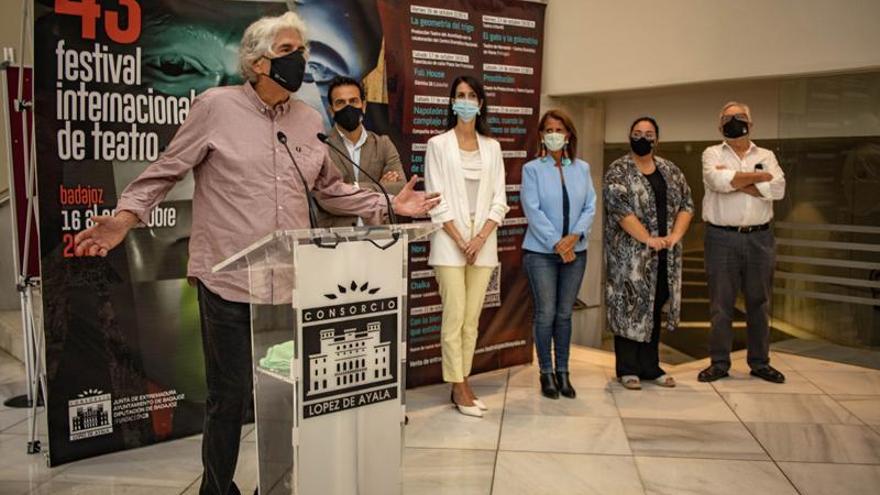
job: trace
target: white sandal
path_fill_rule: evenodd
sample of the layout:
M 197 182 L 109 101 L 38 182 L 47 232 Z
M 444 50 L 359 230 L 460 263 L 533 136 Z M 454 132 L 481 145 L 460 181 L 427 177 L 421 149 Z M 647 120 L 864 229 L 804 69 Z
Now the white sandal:
M 488 407 L 479 399 L 474 397 L 473 401 L 474 405 L 478 407 L 481 411 L 488 411 Z
M 662 387 L 672 388 L 676 386 L 675 378 L 667 374 L 664 374 L 654 380 L 656 384 Z
M 627 375 L 620 377 L 619 381 L 626 389 L 633 390 L 641 390 L 641 385 L 640 380 L 637 376 L 633 375 Z

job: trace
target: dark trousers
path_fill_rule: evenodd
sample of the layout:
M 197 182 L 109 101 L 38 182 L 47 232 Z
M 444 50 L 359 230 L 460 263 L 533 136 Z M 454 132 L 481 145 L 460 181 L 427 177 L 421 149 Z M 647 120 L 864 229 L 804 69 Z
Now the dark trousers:
M 233 481 L 239 452 L 242 423 L 250 406 L 253 386 L 250 326 L 250 308 L 248 304 L 227 301 L 210 291 L 199 281 L 198 295 L 206 372 L 207 390 L 206 413 L 203 431 L 202 452 L 203 473 L 199 494 L 219 495 L 240 494 L 239 490 Z
M 710 302 L 711 331 L 710 340 L 710 353 L 712 365 L 724 371 L 729 370 L 733 335 L 732 325 L 735 313 L 735 304 L 738 292 L 742 289 L 745 299 L 747 327 L 747 362 L 752 370 L 769 366 L 769 319 L 773 273 L 775 265 L 775 240 L 771 230 L 743 233 L 707 226 L 705 230 L 705 267 L 707 276 Z
M 616 362 L 616 373 L 618 377 L 629 375 L 634 375 L 644 380 L 652 380 L 666 374 L 660 367 L 659 352 L 659 346 L 661 327 L 662 308 L 670 296 L 669 290 L 668 271 L 665 256 L 661 256 L 658 265 L 657 283 L 655 293 L 655 301 L 653 309 L 653 324 L 650 341 L 646 342 L 637 342 L 615 334 L 614 343 Z
M 576 253 L 575 261 L 564 263 L 559 255 L 526 251 L 523 256 L 523 262 L 531 289 L 534 307 L 534 320 L 533 327 L 535 343 L 541 373 L 550 373 L 554 371 L 551 349 L 555 355 L 555 371 L 568 372 L 573 307 L 585 272 L 587 256 L 586 251 Z

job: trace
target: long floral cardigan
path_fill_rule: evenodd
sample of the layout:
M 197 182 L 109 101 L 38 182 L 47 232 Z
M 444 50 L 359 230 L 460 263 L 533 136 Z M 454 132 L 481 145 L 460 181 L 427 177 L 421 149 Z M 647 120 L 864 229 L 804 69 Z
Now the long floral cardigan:
M 657 274 L 658 256 L 645 244 L 638 242 L 618 225 L 620 220 L 633 213 L 654 237 L 658 235 L 658 222 L 654 192 L 645 176 L 640 172 L 631 155 L 627 154 L 611 163 L 605 175 L 603 188 L 604 200 L 604 248 L 606 268 L 606 301 L 608 324 L 614 334 L 639 342 L 649 342 L 653 327 L 653 312 Z M 677 215 L 683 211 L 694 213 L 694 206 L 690 189 L 681 170 L 672 162 L 655 156 L 655 163 L 667 186 L 667 232 L 671 233 Z M 670 290 L 667 318 L 667 329 L 674 330 L 678 325 L 680 318 L 682 267 L 682 244 L 678 243 L 667 255 Z

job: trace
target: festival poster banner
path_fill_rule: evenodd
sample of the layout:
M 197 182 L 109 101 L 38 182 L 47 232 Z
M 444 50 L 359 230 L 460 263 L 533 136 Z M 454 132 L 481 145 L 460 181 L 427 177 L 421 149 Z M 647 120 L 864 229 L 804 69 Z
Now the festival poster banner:
M 424 144 L 430 135 L 442 131 L 442 122 L 421 120 L 441 106 L 414 105 L 416 95 L 447 97 L 447 83 L 462 70 L 487 82 L 493 132 L 504 148 L 511 210 L 498 238 L 503 266 L 488 295 L 475 362 L 475 373 L 528 361 L 531 355 L 527 284 L 521 269 L 519 246 L 526 225 L 519 204 L 520 168 L 535 145 L 544 5 L 521 1 L 485 1 L 299 0 L 295 2 L 215 0 L 37 0 L 35 28 L 35 86 L 41 263 L 45 322 L 50 458 L 51 465 L 200 432 L 205 400 L 204 370 L 196 293 L 185 279 L 193 184 L 191 174 L 178 183 L 152 214 L 149 225 L 133 230 L 121 246 L 102 259 L 73 257 L 73 236 L 90 225 L 93 215 L 111 214 L 124 187 L 160 154 L 186 116 L 193 98 L 210 87 L 241 83 L 236 55 L 242 31 L 254 20 L 295 8 L 309 26 L 310 54 L 305 82 L 296 96 L 320 111 L 328 127 L 327 86 L 336 74 L 362 80 L 367 90 L 366 128 L 393 137 L 409 174 L 422 172 Z M 440 381 L 439 298 L 427 259 L 427 242 L 412 247 L 409 331 L 411 358 L 418 364 L 408 371 L 409 386 Z M 453 52 L 470 60 L 457 67 L 415 56 L 415 52 Z M 439 22 L 450 18 L 432 12 L 453 12 L 456 25 Z
M 484 82 L 489 108 L 488 119 L 493 137 L 501 143 L 505 162 L 508 203 L 511 209 L 498 232 L 499 267 L 490 283 L 481 320 L 472 373 L 477 373 L 528 362 L 532 356 L 532 339 L 529 313 L 530 299 L 527 281 L 521 265 L 521 243 L 527 225 L 520 203 L 521 168 L 536 148 L 542 60 L 544 4 L 517 0 L 378 0 L 385 36 L 385 59 L 390 127 L 399 129 L 401 137 L 397 144 L 404 163 L 410 164 L 408 173 L 423 175 L 424 155 L 428 138 L 446 131 L 446 119 L 451 80 L 460 75 L 470 75 Z M 442 307 L 433 270 L 427 264 L 429 242 L 411 243 L 408 332 L 409 352 L 408 386 L 440 382 L 442 378 L 441 366 L 440 335 Z
M 38 0 L 35 19 L 35 90 L 42 277 L 45 322 L 50 465 L 194 434 L 201 431 L 205 397 L 204 367 L 196 292 L 185 280 L 193 185 L 192 174 L 181 180 L 154 211 L 147 226 L 133 229 L 123 244 L 104 258 L 75 258 L 73 251 L 73 235 L 91 225 L 93 216 L 111 214 L 125 186 L 158 157 L 188 113 L 193 97 L 211 87 L 242 82 L 237 69 L 237 48 L 244 28 L 263 15 L 276 15 L 287 10 L 284 3 L 192 0 L 119 0 L 115 2 Z

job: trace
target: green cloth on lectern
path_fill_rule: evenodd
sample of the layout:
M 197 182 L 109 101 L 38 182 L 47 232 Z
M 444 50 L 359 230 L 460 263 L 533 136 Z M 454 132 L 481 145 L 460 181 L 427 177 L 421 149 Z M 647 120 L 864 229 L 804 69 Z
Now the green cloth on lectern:
M 294 345 L 293 341 L 289 341 L 272 346 L 267 350 L 266 356 L 259 360 L 260 366 L 271 371 L 282 373 L 289 373 L 291 360 L 293 359 L 294 349 Z

